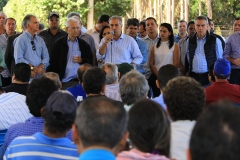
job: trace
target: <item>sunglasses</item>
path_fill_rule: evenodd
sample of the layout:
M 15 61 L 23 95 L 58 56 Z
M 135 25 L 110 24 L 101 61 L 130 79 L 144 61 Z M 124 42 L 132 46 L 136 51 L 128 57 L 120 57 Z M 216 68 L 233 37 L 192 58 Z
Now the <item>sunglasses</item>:
M 35 41 L 31 41 L 32 49 L 33 50 L 35 51 L 36 49 L 34 42 Z

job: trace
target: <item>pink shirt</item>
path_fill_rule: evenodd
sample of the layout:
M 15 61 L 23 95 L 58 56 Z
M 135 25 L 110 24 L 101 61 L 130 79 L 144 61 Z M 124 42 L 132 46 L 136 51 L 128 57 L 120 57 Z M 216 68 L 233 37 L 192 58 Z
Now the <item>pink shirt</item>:
M 132 149 L 129 151 L 124 151 L 118 154 L 116 160 L 137 160 L 135 159 L 140 160 L 170 160 L 166 157 L 161 155 L 157 155 L 149 153 L 145 153 L 140 151 L 136 149 Z

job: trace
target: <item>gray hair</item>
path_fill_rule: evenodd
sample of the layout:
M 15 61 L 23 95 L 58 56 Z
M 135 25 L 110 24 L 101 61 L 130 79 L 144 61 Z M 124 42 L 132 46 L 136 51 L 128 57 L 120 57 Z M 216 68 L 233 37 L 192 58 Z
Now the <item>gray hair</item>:
M 122 18 L 119 16 L 115 15 L 109 18 L 109 24 L 111 20 L 114 19 L 118 19 L 119 21 L 119 23 L 122 27 Z
M 142 74 L 135 70 L 133 70 L 129 72 L 122 77 L 119 84 L 119 92 L 123 103 L 128 105 L 132 105 L 133 104 L 139 99 L 145 97 L 149 89 L 149 87 L 148 83 L 146 79 Z
M 67 19 L 72 18 L 70 17 L 76 16 L 80 18 L 81 18 L 79 13 L 75 12 L 71 12 L 67 15 Z
M 22 22 L 22 26 L 25 30 L 27 27 L 27 25 L 30 21 L 31 17 L 33 17 L 37 18 L 35 15 L 31 14 L 27 14 L 24 18 Z
M 110 63 L 106 63 L 101 66 L 101 67 L 103 70 L 108 69 L 106 73 L 106 84 L 108 85 L 113 83 L 118 80 L 118 67 L 114 64 Z
M 47 72 L 43 74 L 43 77 L 48 78 L 54 81 L 54 82 L 58 89 L 61 89 L 61 82 L 59 78 L 59 75 L 57 73 L 53 72 Z
M 81 26 L 82 24 L 81 18 L 80 18 L 77 16 L 73 16 L 70 18 L 74 18 L 76 19 L 80 22 Z
M 194 22 L 196 23 L 196 20 L 205 20 L 207 25 L 208 23 L 209 25 L 208 18 L 205 16 L 199 16 L 195 18 Z
M 3 11 L 0 11 L 0 15 L 4 15 L 6 20 L 7 16 Z
M 73 17 L 72 17 L 68 19 L 67 19 L 66 23 L 66 27 L 69 27 L 70 26 L 70 22 L 77 22 L 79 25 L 79 20 Z

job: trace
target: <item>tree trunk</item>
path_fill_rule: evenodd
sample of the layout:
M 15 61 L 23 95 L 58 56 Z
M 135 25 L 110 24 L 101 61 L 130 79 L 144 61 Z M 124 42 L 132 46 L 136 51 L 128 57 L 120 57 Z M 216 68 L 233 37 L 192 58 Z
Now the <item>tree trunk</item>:
M 202 14 L 202 2 L 203 1 L 199 0 L 199 16 L 203 15 Z
M 87 29 L 89 29 L 93 28 L 94 24 L 93 25 L 94 19 L 94 0 L 89 0 L 89 4 L 88 2 L 90 9 L 90 10 L 88 14 L 88 18 Z
M 167 23 L 171 23 L 171 1 L 170 0 L 166 0 L 167 13 L 166 18 L 167 16 L 166 21 Z
M 208 16 L 211 20 L 212 18 L 212 11 L 211 0 L 208 0 Z
M 171 3 L 172 7 L 171 6 L 172 9 L 171 22 L 172 27 L 174 28 L 174 19 L 175 15 L 174 17 L 175 11 L 174 13 L 175 5 L 175 0 L 172 0 L 172 5 Z
M 185 5 L 184 9 L 185 7 L 185 21 L 189 22 L 189 0 L 185 0 L 184 7 Z
M 156 18 L 158 18 L 157 13 L 157 0 L 154 0 L 154 15 L 152 15 Z
M 183 15 L 184 13 L 184 9 L 183 5 L 184 7 L 183 2 L 184 4 L 183 0 L 180 0 L 180 9 L 181 7 L 180 14 L 180 18 L 181 20 L 185 17 Z

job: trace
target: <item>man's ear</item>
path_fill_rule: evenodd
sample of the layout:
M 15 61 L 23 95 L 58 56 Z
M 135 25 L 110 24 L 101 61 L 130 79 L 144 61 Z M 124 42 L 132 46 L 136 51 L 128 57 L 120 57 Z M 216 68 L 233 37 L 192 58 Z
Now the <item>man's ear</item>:
M 119 71 L 118 73 L 118 80 L 120 80 L 120 75 L 121 75 Z
M 72 137 L 74 144 L 78 145 L 79 144 L 79 140 L 77 128 L 75 124 L 73 124 L 72 127 Z
M 191 153 L 189 147 L 186 151 L 186 154 L 187 160 L 192 160 L 192 158 Z
M 45 112 L 45 107 L 41 108 L 41 117 L 44 118 Z
M 118 153 L 124 150 L 125 146 L 126 146 L 127 140 L 129 136 L 129 132 L 126 132 L 123 136 L 121 140 L 119 142 L 112 150 L 113 153 L 116 157 Z
M 161 89 L 160 88 L 160 86 L 158 80 L 156 80 L 156 84 L 157 88 Z

